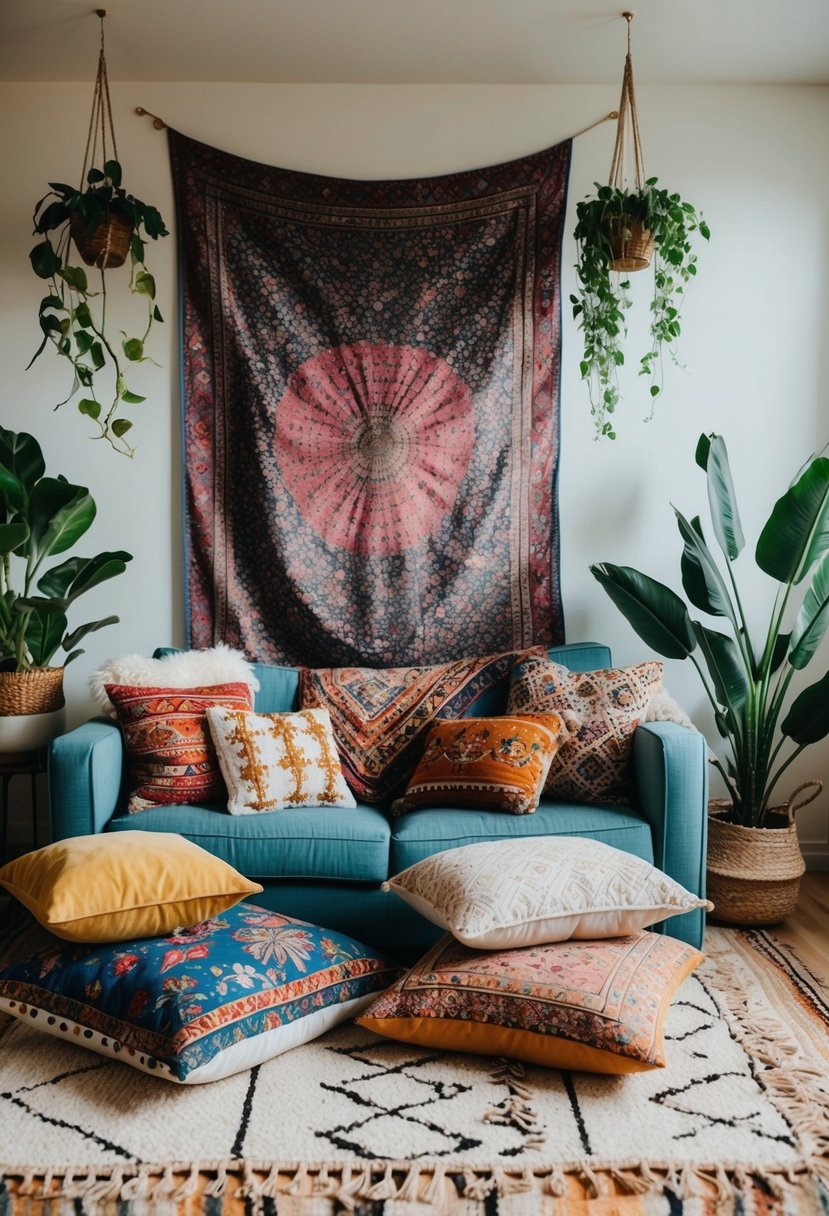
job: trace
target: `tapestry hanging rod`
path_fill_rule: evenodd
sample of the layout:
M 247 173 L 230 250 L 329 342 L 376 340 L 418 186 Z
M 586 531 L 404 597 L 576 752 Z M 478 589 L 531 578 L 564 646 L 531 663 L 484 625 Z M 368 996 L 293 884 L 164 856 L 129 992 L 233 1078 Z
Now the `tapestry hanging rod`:
M 613 110 L 601 118 L 573 134 L 570 138 L 574 139 L 589 132 L 605 122 L 618 119 L 620 113 L 616 110 Z M 166 129 L 168 125 L 159 117 L 139 105 L 135 109 L 135 113 L 140 116 L 150 117 L 153 121 L 153 127 L 158 131 Z

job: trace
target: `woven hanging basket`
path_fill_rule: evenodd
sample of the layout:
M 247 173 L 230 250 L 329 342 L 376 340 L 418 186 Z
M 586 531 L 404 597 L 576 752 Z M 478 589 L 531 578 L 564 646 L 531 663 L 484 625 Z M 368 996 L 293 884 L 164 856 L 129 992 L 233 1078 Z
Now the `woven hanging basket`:
M 815 780 L 806 783 L 798 788 L 785 806 L 771 809 L 768 816 L 771 826 L 758 829 L 726 821 L 732 809 L 729 800 L 716 800 L 709 803 L 707 865 L 707 895 L 714 905 L 713 919 L 728 924 L 746 926 L 760 926 L 778 923 L 794 912 L 799 894 L 800 880 L 805 868 L 794 820 L 795 811 L 814 799 L 822 790 L 822 782 Z M 812 792 L 798 803 L 794 800 L 807 788 Z
M 70 229 L 73 240 L 84 262 L 99 269 L 119 268 L 125 261 L 129 252 L 133 228 L 132 220 L 125 214 L 116 210 L 111 210 L 106 218 L 90 234 L 83 216 L 76 211 L 70 217 Z
M 610 238 L 613 255 L 612 267 L 614 271 L 630 272 L 648 268 L 654 249 L 654 239 L 650 230 L 644 227 L 642 222 L 625 215 L 609 217 Z
M 0 672 L 0 717 L 6 717 L 44 713 L 50 713 L 63 707 L 65 703 L 63 689 L 64 667 L 56 668 L 38 668 L 22 672 Z

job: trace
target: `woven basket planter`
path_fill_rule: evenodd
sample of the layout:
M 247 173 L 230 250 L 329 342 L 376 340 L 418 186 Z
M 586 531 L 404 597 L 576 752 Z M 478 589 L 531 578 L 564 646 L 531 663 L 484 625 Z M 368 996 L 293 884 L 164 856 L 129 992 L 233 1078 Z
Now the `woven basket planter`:
M 731 811 L 731 802 L 718 799 L 709 803 L 707 866 L 707 895 L 714 905 L 713 919 L 728 924 L 746 926 L 760 926 L 778 923 L 794 912 L 799 894 L 800 880 L 805 868 L 794 820 L 795 811 L 814 799 L 822 791 L 822 782 L 811 781 L 798 788 L 784 807 L 771 809 L 768 816 L 769 827 L 754 828 L 727 821 L 726 817 Z M 811 787 L 811 795 L 796 803 L 797 795 Z
M 38 668 L 22 672 L 0 672 L 0 717 L 5 717 L 49 713 L 64 707 L 63 683 L 64 671 L 63 667 L 55 668 Z
M 628 272 L 644 269 L 649 266 L 654 247 L 653 235 L 641 222 L 626 215 L 609 217 L 610 237 L 613 254 L 613 270 Z
M 132 220 L 126 215 L 116 210 L 111 210 L 106 219 L 90 233 L 82 215 L 76 211 L 70 218 L 70 229 L 73 240 L 84 262 L 99 269 L 119 268 L 125 261 L 129 252 L 133 228 Z

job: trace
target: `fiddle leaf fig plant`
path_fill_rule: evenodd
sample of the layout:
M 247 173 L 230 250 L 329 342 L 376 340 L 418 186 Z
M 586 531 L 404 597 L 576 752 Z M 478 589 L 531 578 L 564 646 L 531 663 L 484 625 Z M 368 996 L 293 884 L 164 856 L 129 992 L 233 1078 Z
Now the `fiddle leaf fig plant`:
M 145 262 L 146 243 L 169 234 L 158 209 L 132 196 L 121 186 L 122 170 L 118 160 L 107 160 L 102 168 L 90 168 L 83 190 L 55 182 L 36 206 L 33 217 L 34 233 L 44 238 L 29 252 L 34 274 L 50 284 L 38 307 L 38 319 L 43 338 L 28 367 L 51 345 L 73 367 L 72 389 L 59 406 L 81 393 L 76 408 L 98 426 L 98 437 L 107 440 L 115 450 L 131 457 L 134 451 L 125 437 L 134 423 L 120 412 L 123 406 L 140 405 L 146 398 L 129 390 L 126 377 L 127 366 L 147 361 L 146 346 L 153 324 L 164 320 L 155 301 L 156 283 Z M 133 336 L 122 331 L 117 339 L 107 327 L 107 272 L 125 262 L 128 253 L 130 264 L 129 290 L 145 302 L 145 321 Z M 84 266 L 75 264 L 78 250 L 85 261 L 99 270 L 99 278 L 92 280 Z M 120 233 L 121 250 L 116 245 Z
M 69 483 L 64 476 L 47 477 L 40 444 L 30 435 L 0 428 L 0 671 L 23 671 L 50 666 L 59 649 L 66 653 L 63 666 L 85 652 L 77 646 L 87 635 L 120 620 L 113 615 L 68 629 L 67 615 L 77 599 L 97 585 L 124 572 L 133 555 L 123 551 L 104 551 L 93 557 L 71 556 L 48 568 L 46 563 L 70 550 L 89 529 L 96 515 L 96 504 L 85 487 Z
M 713 708 L 716 727 L 728 746 L 725 765 L 716 760 L 732 802 L 732 820 L 748 827 L 766 827 L 774 788 L 803 749 L 829 735 L 829 671 L 793 697 L 792 681 L 813 660 L 829 624 L 829 458 L 813 457 L 776 503 L 759 535 L 754 552 L 755 565 L 776 583 L 765 633 L 753 640 L 733 568 L 746 547 L 725 442 L 720 436 L 702 436 L 697 446 L 696 462 L 706 473 L 712 531 L 720 554 L 709 547 L 698 515 L 689 520 L 674 507 L 682 545 L 681 580 L 689 606 L 723 622 L 725 631 L 690 616 L 688 605 L 674 590 L 632 568 L 603 563 L 590 566 L 590 570 L 647 646 L 670 659 L 691 659 Z
M 629 241 L 632 224 L 641 225 L 653 238 L 653 292 L 650 305 L 650 347 L 639 361 L 639 374 L 650 378 L 651 411 L 663 384 L 663 352 L 667 350 L 674 362 L 681 329 L 681 308 L 686 286 L 698 271 L 692 236 L 710 239 L 709 227 L 691 204 L 682 200 L 679 194 L 658 187 L 658 178 L 652 177 L 638 190 L 595 183 L 597 193 L 577 203 L 577 222 L 574 234 L 578 245 L 577 290 L 570 298 L 574 317 L 583 335 L 583 351 L 580 367 L 582 379 L 586 381 L 597 437 L 616 438 L 613 415 L 620 400 L 618 370 L 625 362 L 624 344 L 627 336 L 626 315 L 631 306 L 629 272 L 614 271 L 614 233 Z

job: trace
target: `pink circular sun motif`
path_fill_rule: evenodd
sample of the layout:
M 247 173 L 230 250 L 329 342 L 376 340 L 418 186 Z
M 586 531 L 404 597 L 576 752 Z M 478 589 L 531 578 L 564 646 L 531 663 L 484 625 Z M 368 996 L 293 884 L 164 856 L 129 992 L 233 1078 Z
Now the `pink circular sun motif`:
M 330 545 L 355 552 L 385 555 L 401 552 L 428 537 L 453 506 L 469 462 L 474 434 L 471 390 L 443 360 L 420 348 L 362 341 L 328 350 L 302 364 L 291 377 L 276 413 L 276 453 L 283 480 L 307 523 Z

